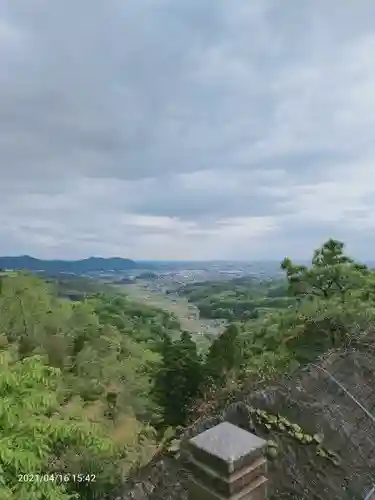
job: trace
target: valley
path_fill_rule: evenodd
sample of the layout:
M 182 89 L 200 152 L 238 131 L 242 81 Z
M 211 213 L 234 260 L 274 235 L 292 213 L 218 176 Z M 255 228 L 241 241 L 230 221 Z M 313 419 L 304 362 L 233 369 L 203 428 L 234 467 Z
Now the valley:
M 215 319 L 202 319 L 198 308 L 186 298 L 176 294 L 172 295 L 155 290 L 146 283 L 137 283 L 125 285 L 112 285 L 115 289 L 128 296 L 135 302 L 141 303 L 167 312 L 178 319 L 182 329 L 189 332 L 193 335 L 196 342 L 202 344 L 207 344 L 204 339 L 208 340 L 214 338 L 223 332 L 227 323 L 225 320 Z

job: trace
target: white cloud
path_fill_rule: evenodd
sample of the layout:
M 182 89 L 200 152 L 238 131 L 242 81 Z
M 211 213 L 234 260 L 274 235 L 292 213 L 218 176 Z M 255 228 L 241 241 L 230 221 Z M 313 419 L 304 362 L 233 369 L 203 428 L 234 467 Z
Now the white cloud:
M 375 67 L 372 60 L 375 49 L 375 3 L 365 0 L 352 4 L 339 1 L 306 3 L 294 0 L 286 5 L 274 0 L 216 2 L 214 10 L 210 2 L 161 0 L 124 3 L 80 0 L 61 2 L 6 0 L 0 7 L 0 146 L 2 153 L 0 168 L 0 254 L 29 253 L 46 257 L 75 257 L 93 254 L 130 256 L 134 258 L 280 258 L 286 253 L 304 257 L 327 236 L 341 237 L 364 257 L 371 257 L 375 219 L 375 143 L 372 137 L 375 123 Z

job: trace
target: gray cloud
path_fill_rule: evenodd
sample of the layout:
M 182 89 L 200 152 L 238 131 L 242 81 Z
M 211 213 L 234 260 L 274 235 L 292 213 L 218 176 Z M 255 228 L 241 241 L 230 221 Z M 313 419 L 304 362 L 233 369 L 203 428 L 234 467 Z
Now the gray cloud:
M 375 4 L 369 0 L 343 4 L 339 1 L 306 3 L 293 0 L 286 5 L 274 0 L 242 0 L 209 2 L 160 0 L 142 0 L 124 3 L 113 0 L 74 0 L 51 2 L 44 0 L 5 0 L 0 7 L 0 204 L 0 254 L 30 253 L 47 257 L 76 257 L 94 254 L 130 256 L 134 258 L 280 258 L 286 253 L 304 257 L 327 236 L 343 237 L 361 256 L 370 257 L 375 223 L 375 149 L 373 138 L 375 122 L 375 67 L 372 60 L 375 47 Z

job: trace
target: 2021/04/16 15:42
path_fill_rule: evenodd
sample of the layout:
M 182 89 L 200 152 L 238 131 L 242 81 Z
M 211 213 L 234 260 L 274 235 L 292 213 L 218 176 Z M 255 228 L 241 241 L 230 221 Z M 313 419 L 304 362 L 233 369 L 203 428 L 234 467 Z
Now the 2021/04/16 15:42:
M 76 482 L 81 483 L 88 482 L 95 482 L 96 478 L 96 474 L 71 473 L 62 473 L 56 473 L 34 474 L 18 474 L 18 482 L 56 482 L 61 483 Z

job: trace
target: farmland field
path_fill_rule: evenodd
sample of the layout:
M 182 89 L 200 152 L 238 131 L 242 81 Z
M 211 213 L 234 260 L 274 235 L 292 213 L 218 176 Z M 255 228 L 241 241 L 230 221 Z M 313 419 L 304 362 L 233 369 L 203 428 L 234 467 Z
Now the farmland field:
M 182 329 L 191 332 L 196 338 L 202 335 L 215 337 L 221 333 L 224 328 L 224 324 L 214 320 L 200 319 L 198 309 L 184 297 L 171 297 L 159 292 L 152 291 L 142 284 L 126 284 L 124 285 L 114 285 L 119 291 L 129 296 L 135 301 L 164 310 L 172 314 L 179 320 Z

